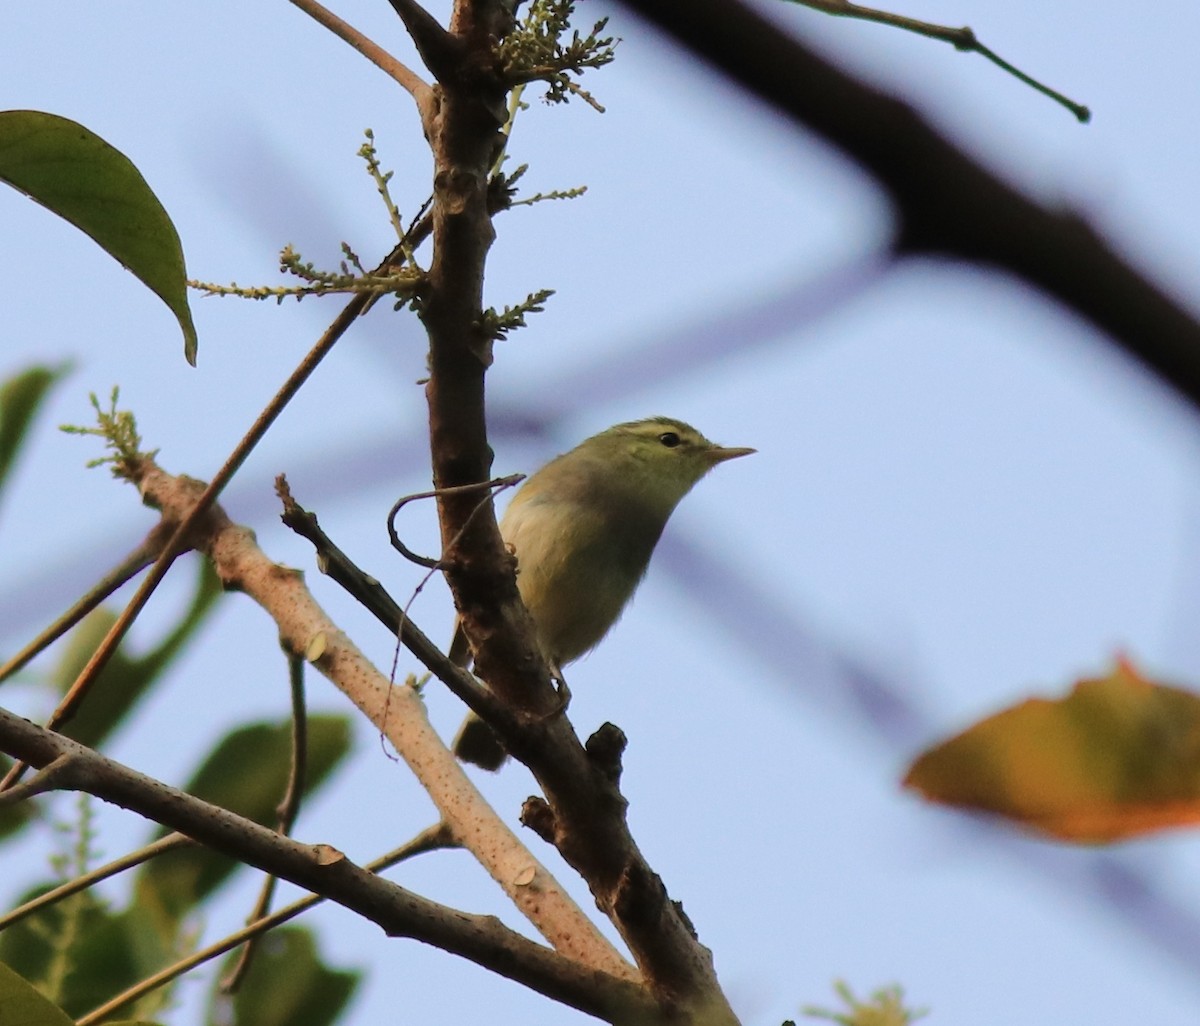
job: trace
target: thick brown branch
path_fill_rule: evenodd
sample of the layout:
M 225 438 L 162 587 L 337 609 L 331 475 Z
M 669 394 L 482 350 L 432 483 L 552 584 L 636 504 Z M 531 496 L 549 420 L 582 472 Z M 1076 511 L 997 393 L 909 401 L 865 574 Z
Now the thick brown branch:
M 465 48 L 459 39 L 449 32 L 423 7 L 414 0 L 390 0 L 391 4 L 403 22 L 423 61 L 436 80 L 444 83 L 456 77 L 461 71 Z
M 469 84 L 459 79 L 444 82 L 444 97 L 430 140 L 435 163 L 434 249 L 421 316 L 430 338 L 430 377 L 427 387 L 434 482 L 437 487 L 444 568 L 468 635 L 475 643 L 477 671 L 507 703 L 537 715 L 549 714 L 555 706 L 554 692 L 535 643 L 531 622 L 518 597 L 511 561 L 501 542 L 490 503 L 480 512 L 478 492 L 459 489 L 491 478 L 484 409 L 484 375 L 491 362 L 491 339 L 484 329 L 482 301 L 484 265 L 494 234 L 491 217 L 495 199 L 489 194 L 489 172 L 504 139 L 501 129 L 507 114 L 502 83 L 482 75 Z M 509 17 L 501 3 L 456 4 L 452 22 L 461 39 L 473 47 L 469 63 L 479 69 L 493 64 L 492 39 L 501 38 Z
M 530 619 L 517 594 L 511 560 L 502 546 L 493 516 L 475 516 L 476 496 L 442 493 L 439 508 L 446 575 L 474 650 L 476 671 L 508 705 L 536 726 L 513 735 L 510 751 L 533 770 L 546 796 L 549 811 L 541 823 L 564 857 L 585 878 L 597 902 L 616 924 L 665 1014 L 693 1022 L 725 1026 L 737 1021 L 718 985 L 708 952 L 699 944 L 636 847 L 624 819 L 624 803 L 609 775 L 594 768 L 566 719 L 535 641 Z M 483 269 L 493 235 L 487 195 L 488 172 L 497 151 L 504 109 L 502 88 L 484 75 L 472 81 L 443 81 L 444 96 L 429 139 L 435 159 L 434 252 L 420 314 L 430 337 L 430 377 L 427 389 L 435 486 L 440 489 L 486 481 L 491 475 L 484 414 L 484 375 L 491 361 L 490 338 L 481 330 Z M 450 26 L 473 47 L 467 66 L 485 68 L 492 59 L 489 38 L 502 39 L 508 12 L 500 0 L 458 0 Z
M 827 139 L 861 164 L 892 197 L 900 222 L 896 245 L 901 253 L 937 253 L 1004 268 L 1056 298 L 1092 322 L 1196 405 L 1200 407 L 1200 324 L 1182 306 L 1125 263 L 1094 230 L 1079 217 L 1039 205 L 995 177 L 944 138 L 908 106 L 851 78 L 781 31 L 738 0 L 695 0 L 683 6 L 666 0 L 624 0 L 627 4 L 765 101 Z

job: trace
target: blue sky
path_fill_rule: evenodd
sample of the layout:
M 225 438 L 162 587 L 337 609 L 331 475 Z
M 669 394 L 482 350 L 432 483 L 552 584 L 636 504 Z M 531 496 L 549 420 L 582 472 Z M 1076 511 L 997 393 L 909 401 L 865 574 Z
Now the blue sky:
M 744 1022 L 780 1022 L 845 978 L 860 990 L 896 981 L 939 1022 L 1192 1022 L 1200 990 L 1195 839 L 1158 837 L 1107 852 L 1060 848 L 921 806 L 895 783 L 919 747 L 1002 705 L 1103 671 L 1119 650 L 1166 680 L 1199 683 L 1196 417 L 1075 317 L 1016 281 L 935 260 L 881 265 L 891 218 L 881 196 L 852 164 L 720 83 L 624 12 L 587 0 L 584 17 L 612 13 L 620 59 L 587 83 L 608 109 L 533 107 L 519 119 L 511 148 L 531 191 L 589 185 L 586 197 L 503 214 L 487 283 L 489 303 L 514 303 L 538 287 L 558 290 L 547 310 L 500 347 L 488 384 L 497 472 L 527 471 L 605 425 L 658 412 L 690 420 L 716 441 L 760 450 L 708 477 L 677 511 L 644 587 L 611 638 L 571 671 L 573 721 L 582 733 L 612 719 L 631 737 L 624 784 L 641 847 L 693 919 Z M 344 238 L 367 260 L 391 247 L 388 224 L 356 152 L 369 125 L 410 216 L 428 192 L 429 163 L 410 102 L 381 74 L 286 3 L 189 7 L 132 1 L 118 6 L 51 3 L 6 12 L 4 107 L 41 109 L 80 120 L 135 160 L 176 221 L 195 278 L 269 283 L 282 244 L 332 264 Z M 151 525 L 132 492 L 83 467 L 95 450 L 50 426 L 88 418 L 87 393 L 117 385 L 167 469 L 207 478 L 335 311 L 334 303 L 272 306 L 196 298 L 200 367 L 188 369 L 171 315 L 83 237 L 15 193 L 0 194 L 0 376 L 36 360 L 75 360 L 0 512 L 0 649 L 9 650 L 49 619 Z M 908 100 L 984 162 L 1041 199 L 1083 212 L 1133 261 L 1193 307 L 1200 306 L 1194 57 L 1195 8 L 982 2 L 937 0 L 901 13 L 974 29 L 997 52 L 1093 108 L 1088 127 L 978 58 L 890 30 L 777 6 L 775 16 L 847 66 Z M 311 568 L 310 551 L 278 524 L 271 487 L 280 470 L 334 538 L 403 599 L 419 578 L 388 549 L 383 520 L 394 498 L 427 484 L 420 326 L 382 304 L 340 346 L 246 467 L 225 502 L 280 562 Z M 270 623 L 236 595 L 110 754 L 176 782 L 235 720 L 284 715 L 287 693 Z M 370 971 L 350 1020 L 449 1023 L 482 1014 L 551 1025 L 583 1020 L 438 952 L 391 940 L 334 908 L 317 912 L 327 959 Z M 366 860 L 431 822 L 431 807 L 361 725 L 355 761 L 303 814 L 297 833 Z M 395 879 L 434 898 L 515 921 L 486 877 L 455 853 L 406 866 Z M 392 644 L 328 582 L 309 574 L 316 596 L 384 667 Z M 412 53 L 388 4 L 349 0 L 335 10 L 406 60 Z M 854 698 L 847 667 L 893 690 L 912 715 L 880 723 Z M 513 766 L 483 786 L 513 820 L 531 782 Z M 427 633 L 449 637 L 450 599 L 431 586 L 412 609 Z M 232 889 L 207 929 L 215 936 L 241 922 L 255 884 L 249 879 Z M 115 811 L 101 819 L 108 853 L 132 848 L 148 831 Z M 32 844 L 1 873 L 6 897 L 40 873 Z M 144 641 L 183 601 L 180 584 L 149 607 Z M 435 549 L 431 510 L 405 524 L 413 546 Z M 432 717 L 451 734 L 461 710 L 432 686 Z M 345 709 L 334 689 L 314 679 L 313 707 Z M 198 1022 L 194 983 L 175 1022 Z M 25 713 L 42 711 L 33 688 L 14 689 Z

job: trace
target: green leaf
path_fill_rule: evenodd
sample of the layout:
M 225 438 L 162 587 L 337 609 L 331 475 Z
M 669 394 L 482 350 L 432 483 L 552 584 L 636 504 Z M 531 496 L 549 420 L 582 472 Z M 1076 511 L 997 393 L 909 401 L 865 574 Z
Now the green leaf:
M 198 560 L 198 577 L 192 601 L 179 622 L 157 646 L 142 656 L 130 656 L 120 647 L 93 684 L 79 710 L 63 730 L 66 735 L 90 747 L 96 747 L 127 716 L 137 702 L 159 678 L 187 642 L 193 639 L 222 593 L 220 582 L 207 560 Z M 54 675 L 55 682 L 63 693 L 70 687 L 116 618 L 110 610 L 101 607 L 84 619 L 74 630 Z
M 0 488 L 1 490 L 37 412 L 52 385 L 67 373 L 69 365 L 64 364 L 57 367 L 33 366 L 3 382 L 0 386 Z
M 903 782 L 932 801 L 999 815 L 1059 840 L 1089 844 L 1104 843 L 1164 829 L 1200 826 L 1200 695 L 1146 680 L 1123 658 L 1107 678 L 1080 681 L 1067 696 L 1055 699 L 1032 698 L 983 720 L 918 757 Z
M 6 965 L 0 962 L 0 1024 L 7 1026 L 73 1026 L 74 1019 L 39 992 L 27 981 Z
M 297 1022 L 308 1026 L 327 1026 L 335 1022 L 353 994 L 361 976 L 359 972 L 333 969 L 321 962 L 312 933 L 304 927 L 289 927 L 269 932 L 260 939 L 249 969 L 233 999 L 233 1026 L 291 1026 Z M 212 1007 L 209 1016 L 209 1022 L 228 1022 L 229 1018 Z M 227 962 L 226 971 L 231 968 L 240 952 L 235 950 Z M 214 1005 L 221 1003 L 222 995 L 213 995 Z
M 115 914 L 89 890 L 64 899 L 27 916 L 0 933 L 0 961 L 27 979 L 44 981 L 58 974 L 56 998 L 71 1017 L 80 1016 L 175 961 L 190 938 L 181 938 L 178 924 L 173 923 L 164 931 L 162 921 L 137 904 Z M 153 1016 L 170 1003 L 174 983 L 157 988 L 119 1010 L 127 1015 Z M 35 888 L 20 898 L 20 905 L 50 890 L 58 881 Z M 11 1021 L 0 1011 L 0 1026 L 10 1026 Z
M 83 126 L 61 117 L 39 111 L 0 111 L 0 178 L 83 231 L 162 299 L 175 316 L 184 334 L 186 360 L 195 365 L 197 338 L 188 303 L 184 258 L 179 236 L 165 210 L 135 166 L 123 154 Z
M 288 722 L 274 724 L 261 723 L 238 728 L 226 736 L 204 762 L 186 788 L 188 792 L 267 826 L 275 826 L 276 808 L 285 791 L 290 762 L 291 728 Z M 168 920 L 181 917 L 206 897 L 240 866 L 226 857 L 203 848 L 188 848 L 166 853 L 145 866 L 138 877 L 139 901 L 159 910 Z M 322 715 L 308 717 L 308 737 L 307 794 L 311 794 L 349 751 L 351 738 L 348 718 L 341 716 Z
M 72 1017 L 82 1015 L 171 961 L 175 939 L 154 929 L 148 916 L 136 907 L 115 915 L 89 890 L 64 899 L 25 918 L 0 933 L 0 959 L 28 979 L 44 980 L 55 974 L 55 965 L 65 958 L 66 969 L 55 997 Z M 48 883 L 22 897 L 22 904 L 51 888 Z M 0 1014 L 0 1024 L 8 1025 Z

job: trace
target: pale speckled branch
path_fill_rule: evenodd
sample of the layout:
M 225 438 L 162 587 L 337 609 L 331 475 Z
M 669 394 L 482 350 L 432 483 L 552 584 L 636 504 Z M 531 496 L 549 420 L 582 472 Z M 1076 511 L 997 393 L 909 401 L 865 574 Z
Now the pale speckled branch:
M 299 571 L 281 566 L 264 555 L 250 530 L 232 523 L 219 506 L 213 506 L 196 532 L 195 546 L 208 554 L 222 582 L 254 598 L 275 619 L 283 645 L 304 656 L 327 677 L 383 732 L 425 788 L 457 840 L 474 854 L 522 912 L 558 951 L 580 963 L 632 980 L 636 974 L 555 880 L 497 816 L 432 729 L 423 703 L 413 688 L 392 686 L 314 600 Z M 145 501 L 172 519 L 183 516 L 203 491 L 203 484 L 190 478 L 171 476 L 147 460 L 138 481 Z

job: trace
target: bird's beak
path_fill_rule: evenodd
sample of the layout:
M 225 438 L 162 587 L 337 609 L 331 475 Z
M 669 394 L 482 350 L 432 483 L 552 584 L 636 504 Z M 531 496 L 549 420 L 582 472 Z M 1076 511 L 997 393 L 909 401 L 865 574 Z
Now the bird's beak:
M 756 453 L 757 449 L 746 447 L 724 447 L 717 445 L 712 445 L 706 452 L 706 458 L 713 465 L 747 455 Z

